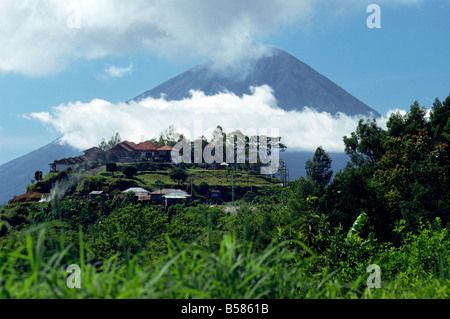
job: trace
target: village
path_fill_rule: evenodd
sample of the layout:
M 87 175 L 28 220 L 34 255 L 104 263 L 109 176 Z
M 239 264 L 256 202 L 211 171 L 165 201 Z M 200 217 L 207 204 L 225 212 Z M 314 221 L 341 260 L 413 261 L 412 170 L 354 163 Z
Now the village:
M 99 161 L 97 160 L 106 161 L 119 162 L 123 163 L 128 162 L 135 162 L 141 160 L 146 160 L 158 162 L 171 162 L 171 155 L 172 147 L 167 145 L 160 146 L 149 141 L 144 142 L 137 144 L 127 141 L 123 141 L 106 151 L 101 149 L 98 147 L 93 147 L 84 151 L 85 154 L 77 157 L 73 157 L 56 160 L 52 163 L 50 163 L 50 172 L 57 172 L 66 170 L 69 168 L 73 169 L 77 165 L 86 162 Z
M 27 192 L 10 200 L 9 204 L 45 202 L 54 201 L 57 181 L 61 184 L 75 184 L 70 191 L 59 189 L 59 196 L 73 195 L 78 200 L 97 200 L 106 201 L 124 197 L 133 192 L 135 201 L 144 204 L 156 205 L 166 209 L 171 205 L 184 203 L 188 204 L 197 203 L 223 204 L 242 197 L 247 192 L 252 193 L 262 187 L 277 183 L 269 177 L 258 174 L 253 175 L 246 171 L 232 168 L 226 163 L 190 163 L 188 169 L 183 163 L 179 164 L 173 162 L 171 154 L 173 147 L 169 145 L 159 145 L 149 141 L 142 142 L 137 144 L 129 141 L 122 141 L 110 148 L 104 149 L 96 146 L 85 150 L 83 155 L 55 160 L 50 165 L 49 175 L 42 179 L 42 172 L 35 172 L 35 183 L 27 187 Z M 187 175 L 181 184 L 169 177 L 170 170 L 181 169 Z M 140 168 L 131 179 L 126 177 L 121 170 L 127 166 L 136 166 Z M 108 164 L 116 166 L 117 174 L 108 172 Z M 149 167 L 157 167 L 156 170 Z
M 55 173 L 63 171 L 70 171 L 80 164 L 99 161 L 103 162 L 116 162 L 121 164 L 145 161 L 155 163 L 173 163 L 171 159 L 171 152 L 174 147 L 167 145 L 158 145 L 149 141 L 142 142 L 138 144 L 128 141 L 123 141 L 108 150 L 103 150 L 98 147 L 93 147 L 84 151 L 84 155 L 56 160 L 50 164 L 50 173 Z M 173 188 L 162 188 L 153 192 L 141 187 L 130 187 L 122 191 L 121 197 L 125 197 L 127 193 L 134 193 L 138 202 L 147 203 L 153 203 L 167 207 L 174 204 L 187 203 L 192 202 L 193 198 L 192 189 L 190 194 L 184 190 Z M 106 200 L 111 199 L 113 196 L 101 190 L 93 190 L 88 194 L 90 201 L 99 198 Z M 216 203 L 222 203 L 220 190 L 213 189 L 209 191 L 209 201 Z M 229 166 L 227 163 L 213 164 L 209 164 L 203 163 L 198 166 L 204 169 L 223 169 Z M 50 200 L 52 194 L 46 194 L 41 197 L 45 200 Z

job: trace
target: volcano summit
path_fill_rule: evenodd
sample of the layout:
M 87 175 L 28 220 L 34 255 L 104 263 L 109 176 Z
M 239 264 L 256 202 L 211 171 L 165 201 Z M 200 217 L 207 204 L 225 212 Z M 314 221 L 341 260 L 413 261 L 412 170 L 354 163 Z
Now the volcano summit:
M 320 112 L 327 112 L 335 116 L 338 112 L 350 115 L 359 115 L 373 117 L 378 117 L 380 114 L 347 92 L 342 88 L 304 63 L 283 50 L 272 48 L 269 53 L 256 60 L 246 63 L 246 68 L 242 72 L 236 71 L 238 67 L 230 67 L 231 71 L 223 68 L 216 68 L 215 63 L 211 61 L 192 68 L 178 75 L 132 99 L 132 101 L 138 101 L 148 97 L 157 98 L 164 96 L 168 100 L 180 100 L 190 97 L 190 90 L 198 90 L 203 92 L 207 95 L 214 95 L 220 92 L 232 92 L 237 95 L 251 94 L 249 87 L 254 86 L 268 85 L 273 89 L 279 107 L 287 111 L 294 110 L 302 111 L 305 106 Z

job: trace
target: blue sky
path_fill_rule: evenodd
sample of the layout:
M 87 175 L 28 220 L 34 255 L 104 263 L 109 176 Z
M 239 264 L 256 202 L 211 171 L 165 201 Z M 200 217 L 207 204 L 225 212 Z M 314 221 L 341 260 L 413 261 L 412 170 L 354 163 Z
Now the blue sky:
M 2 0 L 0 7 L 0 164 L 32 151 L 73 130 L 74 125 L 65 122 L 83 108 L 72 103 L 78 101 L 84 106 L 85 122 L 91 123 L 79 129 L 87 136 L 96 124 L 89 110 L 94 109 L 93 99 L 102 99 L 114 105 L 127 100 L 194 66 L 211 58 L 232 61 L 244 53 L 248 55 L 247 44 L 259 43 L 283 49 L 309 65 L 382 114 L 395 109 L 407 110 L 414 100 L 429 108 L 436 97 L 444 100 L 450 92 L 450 19 L 450 0 L 338 1 L 277 1 L 241 2 L 237 1 L 217 2 L 191 1 L 189 8 L 183 1 L 174 1 L 169 4 L 145 1 L 131 1 L 126 8 L 116 0 L 96 1 L 96 5 L 89 5 L 87 1 L 73 2 L 49 1 L 18 1 Z M 378 3 L 381 9 L 381 29 L 369 29 L 366 24 L 368 3 Z M 92 140 L 113 135 L 116 128 L 111 124 L 110 130 L 97 131 Z M 65 112 L 58 115 L 54 108 L 61 105 Z

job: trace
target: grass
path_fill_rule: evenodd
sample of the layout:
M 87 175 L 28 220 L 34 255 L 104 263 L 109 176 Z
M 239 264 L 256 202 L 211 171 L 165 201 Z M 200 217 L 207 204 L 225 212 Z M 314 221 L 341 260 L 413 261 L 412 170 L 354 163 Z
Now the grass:
M 209 170 L 197 168 L 191 168 L 187 170 L 188 178 L 184 184 L 185 185 L 189 184 L 190 186 L 191 178 L 194 186 L 198 186 L 201 182 L 206 182 L 210 187 L 224 186 L 232 188 L 232 179 L 231 174 L 224 170 Z M 160 180 L 168 187 L 172 187 L 177 185 L 174 181 L 170 179 L 168 170 L 157 170 L 147 171 L 139 171 L 135 177 L 137 184 L 141 187 L 145 187 L 154 190 L 156 181 Z M 254 187 L 259 188 L 280 183 L 277 180 L 264 175 L 251 175 L 243 171 L 239 171 L 235 173 L 234 182 L 235 187 Z M 102 176 L 109 180 L 111 178 L 113 179 L 124 178 L 126 176 L 119 172 L 115 173 L 115 177 L 112 177 L 112 174 L 103 169 L 98 172 L 96 176 Z
M 238 241 L 226 235 L 222 239 L 216 252 L 209 247 L 200 246 L 197 240 L 189 244 L 179 244 L 168 239 L 168 255 L 153 266 L 144 266 L 140 261 L 146 254 L 132 256 L 120 261 L 116 255 L 102 262 L 93 262 L 84 249 L 83 233 L 79 233 L 79 254 L 75 256 L 69 254 L 70 245 L 65 246 L 63 241 L 59 248 L 49 254 L 45 249 L 46 226 L 39 226 L 22 233 L 19 238 L 14 238 L 5 246 L 0 248 L 0 298 L 68 298 L 72 299 L 123 298 L 133 299 L 152 298 L 187 299 L 258 299 L 262 298 L 281 299 L 312 298 L 440 298 L 445 299 L 449 297 L 450 278 L 423 278 L 408 284 L 407 274 L 400 274 L 393 279 L 382 283 L 381 289 L 369 289 L 365 285 L 368 274 L 360 275 L 350 281 L 344 281 L 340 275 L 340 269 L 323 269 L 321 274 L 311 275 L 307 268 L 314 260 L 315 256 L 299 258 L 295 251 L 289 248 L 289 242 L 273 242 L 259 253 L 252 252 L 251 244 Z M 69 288 L 66 283 L 69 273 L 65 271 L 70 263 L 80 265 L 81 288 Z M 19 239 L 23 241 L 18 245 L 13 245 Z M 209 236 L 207 232 L 201 236 Z
M 123 262 L 117 260 L 115 256 L 99 264 L 86 262 L 83 250 L 77 258 L 67 259 L 68 248 L 64 248 L 50 256 L 45 256 L 43 246 L 45 235 L 45 228 L 33 230 L 38 232 L 36 240 L 33 241 L 30 231 L 25 234 L 26 244 L 11 251 L 9 247 L 4 247 L 0 252 L 0 258 L 3 262 L 0 271 L 0 298 L 163 298 L 177 299 L 182 298 L 289 298 L 296 297 L 308 283 L 302 277 L 298 269 L 290 268 L 287 262 L 292 255 L 280 244 L 272 244 L 261 254 L 254 254 L 249 251 L 242 251 L 240 244 L 226 235 L 222 240 L 219 251 L 213 252 L 195 243 L 181 247 L 169 240 L 169 253 L 166 260 L 151 268 L 143 268 L 138 264 L 138 255 Z M 69 274 L 65 270 L 69 262 L 77 264 L 81 267 L 81 289 L 68 288 L 66 282 Z M 20 261 L 25 269 L 24 274 L 17 270 L 16 265 Z M 80 233 L 80 243 L 82 238 Z

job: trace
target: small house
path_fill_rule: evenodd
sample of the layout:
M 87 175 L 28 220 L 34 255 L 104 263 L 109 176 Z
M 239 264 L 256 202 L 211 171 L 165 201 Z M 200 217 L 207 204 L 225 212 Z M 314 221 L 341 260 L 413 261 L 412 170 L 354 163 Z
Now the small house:
M 151 195 L 149 191 L 145 189 L 138 187 L 131 187 L 133 188 L 129 188 L 123 191 L 122 194 L 126 195 L 126 193 L 130 192 L 134 192 L 139 202 L 140 201 L 150 201 L 151 199 Z
M 135 151 L 140 154 L 145 156 L 145 158 L 152 158 L 156 157 L 158 147 L 161 147 L 149 141 L 148 141 L 138 144 L 134 149 Z
M 50 165 L 50 172 L 55 172 L 64 171 L 68 169 L 69 168 L 73 169 L 76 165 L 81 164 L 86 161 L 86 158 L 83 154 L 82 156 L 72 157 L 56 160 L 52 163 L 48 164 Z
M 172 160 L 171 154 L 172 150 L 172 147 L 167 145 L 163 145 L 165 146 L 159 147 L 156 151 L 157 157 L 161 160 L 165 162 L 171 162 Z
M 105 151 L 97 147 L 93 147 L 89 149 L 84 151 L 85 155 L 85 160 L 88 161 L 96 161 L 100 159 L 101 160 L 105 160 L 106 156 L 104 155 L 106 154 Z
M 130 161 L 134 160 L 137 156 L 138 153 L 136 153 L 134 148 L 136 147 L 136 144 L 132 142 L 126 141 L 125 141 L 116 145 L 107 151 L 109 153 L 114 153 L 119 161 Z
M 163 197 L 163 196 L 168 194 L 174 191 L 176 191 L 176 189 L 159 189 L 150 193 L 151 195 L 151 200 L 157 202 L 162 202 L 164 198 Z
M 89 193 L 89 196 L 90 200 L 95 200 L 97 196 L 101 196 L 103 200 L 110 198 L 108 197 L 110 196 L 102 191 L 93 191 Z
M 220 200 L 221 198 L 221 192 L 218 190 L 212 190 L 210 193 L 210 198 L 214 200 Z
M 190 196 L 187 192 L 180 190 L 171 190 L 173 191 L 163 196 L 165 200 L 165 205 L 168 206 L 176 204 L 180 204 L 186 201 L 190 201 L 191 195 Z
M 57 172 L 66 170 L 69 167 L 70 163 L 67 159 L 63 158 L 65 159 L 57 160 L 57 161 L 55 160 L 53 164 L 49 164 L 51 165 L 51 171 L 53 172 Z

